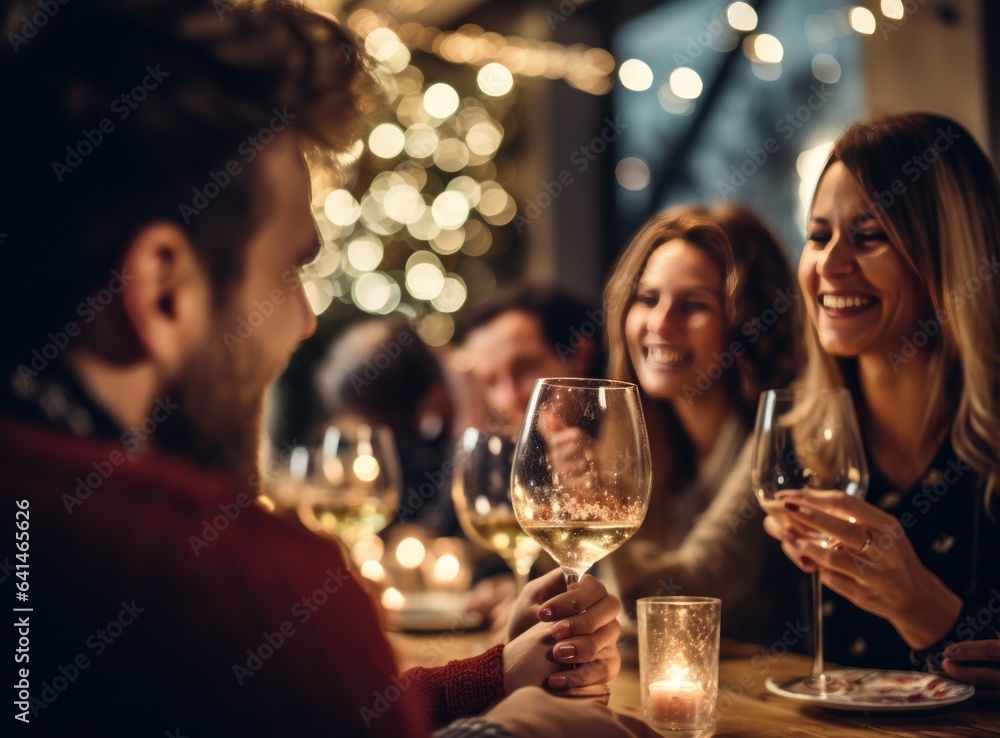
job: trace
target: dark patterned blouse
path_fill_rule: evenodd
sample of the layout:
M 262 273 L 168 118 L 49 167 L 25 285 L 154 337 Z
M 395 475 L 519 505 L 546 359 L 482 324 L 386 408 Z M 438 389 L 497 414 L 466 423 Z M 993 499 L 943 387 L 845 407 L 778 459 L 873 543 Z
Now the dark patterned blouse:
M 946 441 L 918 483 L 908 490 L 896 490 L 876 468 L 872 469 L 867 501 L 896 516 L 900 525 L 873 532 L 873 546 L 887 550 L 904 530 L 919 559 L 953 591 L 963 599 L 963 610 L 951 632 L 941 641 L 925 651 L 913 652 L 889 622 L 854 605 L 842 597 L 824 589 L 826 660 L 848 666 L 899 669 L 917 668 L 938 670 L 943 649 L 951 642 L 995 638 L 1000 627 L 1000 523 L 988 514 L 984 504 L 985 482 L 977 473 L 955 455 L 950 443 Z

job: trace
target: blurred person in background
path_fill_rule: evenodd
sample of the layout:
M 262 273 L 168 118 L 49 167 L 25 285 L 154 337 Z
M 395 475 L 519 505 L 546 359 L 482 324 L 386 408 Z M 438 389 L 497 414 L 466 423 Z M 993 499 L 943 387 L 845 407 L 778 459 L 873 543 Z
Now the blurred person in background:
M 463 362 L 483 397 L 495 424 L 509 426 L 516 434 L 536 380 L 545 377 L 602 377 L 604 360 L 599 337 L 605 315 L 598 309 L 592 309 L 569 293 L 553 287 L 522 284 L 509 287 L 469 312 L 462 324 L 462 346 L 465 354 Z
M 648 513 L 640 531 L 608 558 L 627 613 L 633 614 L 637 598 L 661 595 L 717 596 L 723 600 L 723 629 L 727 636 L 757 642 L 774 639 L 775 619 L 784 613 L 780 596 L 782 576 L 795 571 L 776 558 L 757 528 L 761 517 L 750 482 L 750 434 L 761 390 L 788 385 L 799 367 L 795 345 L 798 303 L 794 277 L 786 255 L 771 231 L 750 211 L 734 204 L 711 207 L 680 206 L 652 218 L 640 229 L 624 252 L 605 288 L 610 378 L 639 384 L 653 459 L 653 487 Z
M 367 319 L 348 328 L 334 341 L 315 373 L 316 388 L 330 417 L 353 415 L 391 428 L 402 466 L 402 486 L 396 521 L 418 523 L 435 535 L 452 536 L 459 530 L 451 499 L 450 459 L 454 451 L 455 421 L 461 405 L 454 379 L 450 379 L 441 361 L 423 342 L 404 316 Z
M 486 428 L 516 436 L 536 380 L 547 377 L 571 377 L 594 378 L 603 376 L 604 358 L 600 338 L 605 314 L 599 309 L 592 308 L 566 291 L 555 287 L 529 284 L 513 284 L 470 311 L 461 324 L 459 364 L 471 379 L 472 391 L 478 394 L 485 406 Z M 516 597 L 514 576 L 499 574 L 483 581 L 474 589 L 471 607 L 486 616 L 497 634 L 502 633 Z M 556 565 L 544 551 L 534 569 L 547 571 Z
M 288 1 L 236 4 L 191 0 L 77 2 L 67 4 L 28 40 L 0 48 L 0 97 L 17 115 L 7 116 L 0 146 L 1 179 L 0 328 L 0 471 L 4 508 L 23 513 L 22 551 L 30 550 L 30 662 L 19 664 L 16 718 L 34 735 L 350 735 L 421 736 L 460 717 L 473 721 L 444 728 L 442 735 L 626 735 L 607 708 L 557 700 L 538 689 L 605 683 L 618 673 L 616 600 L 592 577 L 567 594 L 560 576 L 533 583 L 518 603 L 505 644 L 474 658 L 399 674 L 375 604 L 363 591 L 336 547 L 255 504 L 264 393 L 299 342 L 317 327 L 297 270 L 316 256 L 320 241 L 310 207 L 310 178 L 303 156 L 344 153 L 361 134 L 361 116 L 378 94 L 361 50 L 338 24 Z M 39 9 L 35 1 L 4 4 L 3 28 L 14 29 Z M 251 332 L 232 340 L 235 325 L 256 311 L 265 316 Z M 556 640 L 576 645 L 576 656 L 554 655 Z

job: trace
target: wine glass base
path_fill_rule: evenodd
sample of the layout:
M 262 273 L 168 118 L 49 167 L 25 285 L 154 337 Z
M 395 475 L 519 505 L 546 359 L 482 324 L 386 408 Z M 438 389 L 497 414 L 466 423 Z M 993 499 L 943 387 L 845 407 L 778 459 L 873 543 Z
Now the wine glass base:
M 655 722 L 651 722 L 647 721 L 647 724 L 660 735 L 672 738 L 711 738 L 715 733 L 715 725 L 704 728 L 697 728 L 693 729 L 683 728 L 678 729 L 658 726 Z
M 790 693 L 819 698 L 830 696 L 839 696 L 849 694 L 855 686 L 843 678 L 829 676 L 828 674 L 817 675 L 813 675 L 787 681 L 782 683 L 782 688 Z

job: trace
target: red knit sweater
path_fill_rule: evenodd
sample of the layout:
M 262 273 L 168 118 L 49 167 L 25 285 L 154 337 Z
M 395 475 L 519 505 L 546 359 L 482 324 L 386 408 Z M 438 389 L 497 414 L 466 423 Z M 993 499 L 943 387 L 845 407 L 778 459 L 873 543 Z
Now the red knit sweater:
M 28 500 L 28 556 L 17 560 L 10 533 L 1 550 L 0 578 L 4 601 L 13 602 L 16 582 L 27 581 L 30 625 L 28 658 L 14 667 L 26 669 L 31 698 L 28 735 L 314 735 L 421 736 L 433 726 L 478 713 L 504 695 L 501 646 L 473 659 L 399 674 L 389 645 L 381 631 L 377 607 L 351 573 L 337 547 L 250 504 L 250 490 L 166 457 L 126 458 L 121 447 L 108 441 L 82 440 L 0 414 L 0 498 L 8 532 L 20 500 Z M 27 561 L 27 575 L 19 575 L 14 565 Z

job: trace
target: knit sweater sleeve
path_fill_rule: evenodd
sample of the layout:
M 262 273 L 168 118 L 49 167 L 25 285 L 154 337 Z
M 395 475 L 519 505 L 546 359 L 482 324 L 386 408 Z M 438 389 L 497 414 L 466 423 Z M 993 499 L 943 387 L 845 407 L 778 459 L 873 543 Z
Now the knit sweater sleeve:
M 428 717 L 433 726 L 438 727 L 457 719 L 478 715 L 504 697 L 502 645 L 497 645 L 477 657 L 452 661 L 443 666 L 431 668 L 415 667 L 403 673 L 401 680 L 411 684 L 414 696 L 420 704 L 422 713 Z

